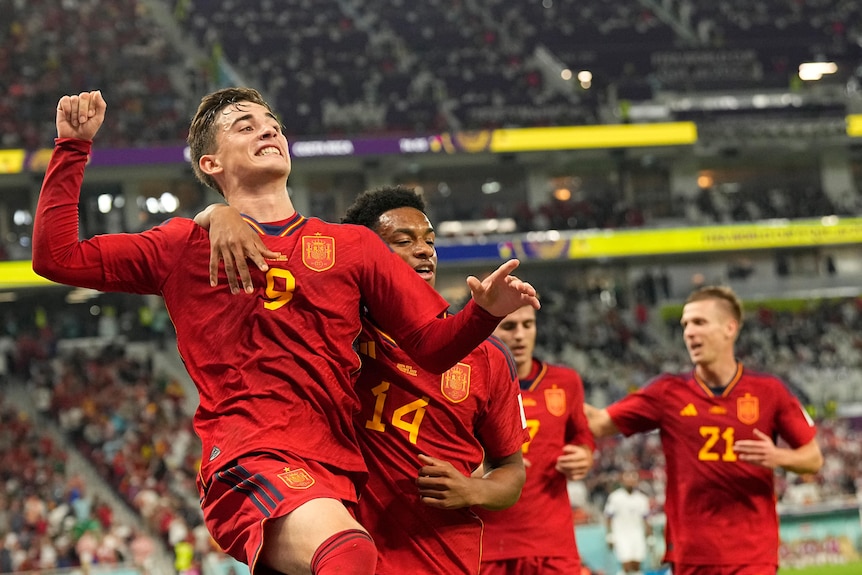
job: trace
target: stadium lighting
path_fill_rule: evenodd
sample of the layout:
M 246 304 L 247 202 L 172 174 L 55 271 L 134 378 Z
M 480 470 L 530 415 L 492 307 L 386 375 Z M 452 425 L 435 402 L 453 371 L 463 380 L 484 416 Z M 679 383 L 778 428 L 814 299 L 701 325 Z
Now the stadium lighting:
M 837 65 L 833 62 L 807 62 L 799 65 L 799 78 L 805 81 L 816 81 L 821 79 L 823 75 L 833 74 L 837 72 Z
M 13 216 L 13 220 L 14 224 L 20 226 L 24 226 L 32 224 L 32 216 L 28 209 L 26 210 L 19 209 L 14 212 Z
M 112 209 L 113 203 L 113 197 L 109 194 L 102 194 L 98 196 L 97 201 L 98 209 L 100 213 L 105 214 L 109 213 Z
M 490 180 L 482 184 L 481 189 L 482 193 L 488 195 L 498 193 L 501 189 L 501 185 L 498 181 Z

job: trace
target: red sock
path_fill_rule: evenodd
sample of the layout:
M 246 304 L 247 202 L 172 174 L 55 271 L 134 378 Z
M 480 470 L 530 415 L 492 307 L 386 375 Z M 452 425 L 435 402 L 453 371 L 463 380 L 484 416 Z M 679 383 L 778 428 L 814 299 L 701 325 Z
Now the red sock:
M 361 530 L 353 529 L 339 532 L 331 536 L 319 546 L 311 561 L 311 570 L 314 575 L 374 575 L 376 568 L 377 552 L 375 544 L 369 535 Z

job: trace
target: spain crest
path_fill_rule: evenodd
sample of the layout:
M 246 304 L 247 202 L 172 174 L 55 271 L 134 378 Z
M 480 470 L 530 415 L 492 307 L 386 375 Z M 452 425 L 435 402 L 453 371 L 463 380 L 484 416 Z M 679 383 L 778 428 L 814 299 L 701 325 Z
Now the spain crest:
M 302 260 L 305 266 L 312 271 L 319 272 L 325 271 L 333 267 L 335 260 L 335 241 L 333 237 L 316 234 L 313 236 L 302 236 Z
M 469 397 L 471 372 L 471 366 L 463 363 L 458 363 L 443 374 L 441 378 L 441 391 L 444 397 L 454 403 L 458 403 Z
M 759 402 L 758 398 L 747 393 L 746 393 L 744 397 L 737 399 L 737 417 L 743 424 L 752 425 L 758 421 L 759 417 Z
M 277 475 L 290 489 L 306 489 L 314 485 L 315 481 L 314 479 L 304 468 L 292 469 L 285 467 L 284 472 Z
M 548 412 L 553 415 L 559 417 L 565 415 L 566 411 L 566 398 L 564 390 L 556 387 L 544 390 L 545 402 Z

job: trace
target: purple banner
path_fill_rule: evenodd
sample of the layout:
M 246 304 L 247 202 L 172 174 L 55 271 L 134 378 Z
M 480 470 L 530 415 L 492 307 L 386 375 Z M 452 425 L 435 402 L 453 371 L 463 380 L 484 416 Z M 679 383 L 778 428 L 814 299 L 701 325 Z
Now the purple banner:
M 445 133 L 427 136 L 341 139 L 298 140 L 290 143 L 290 153 L 293 158 L 338 157 L 374 155 L 475 153 L 488 151 L 492 131 L 473 133 Z M 97 167 L 173 164 L 184 164 L 190 161 L 188 146 L 147 148 L 101 149 L 97 146 L 93 150 L 90 164 Z M 28 154 L 25 163 L 28 171 L 44 173 L 53 150 L 45 148 Z
M 120 166 L 166 164 L 179 164 L 188 162 L 188 147 L 183 146 L 176 147 L 146 148 L 112 149 L 102 149 L 94 148 L 91 155 L 90 166 Z
M 359 138 L 353 139 L 313 140 L 295 141 L 291 143 L 290 150 L 291 156 L 295 158 L 310 157 L 333 157 L 367 155 L 387 155 L 411 153 L 428 153 L 434 151 L 432 144 L 435 137 L 414 137 Z

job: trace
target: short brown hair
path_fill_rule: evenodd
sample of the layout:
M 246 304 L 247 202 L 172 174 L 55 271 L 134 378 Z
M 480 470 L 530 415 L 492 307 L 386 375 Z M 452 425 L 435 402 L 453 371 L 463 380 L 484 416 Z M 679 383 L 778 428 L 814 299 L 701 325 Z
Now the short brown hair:
M 741 327 L 743 320 L 743 313 L 742 302 L 732 289 L 726 286 L 704 286 L 693 291 L 686 300 L 686 304 L 698 301 L 711 300 L 716 300 L 722 303 L 728 311 Z
M 241 102 L 248 102 L 258 104 L 266 108 L 269 112 L 274 113 L 271 107 L 256 89 L 244 87 L 230 87 L 213 92 L 203 97 L 199 106 L 191 122 L 187 139 L 190 150 L 190 161 L 196 178 L 202 183 L 224 195 L 214 178 L 202 172 L 199 163 L 202 156 L 214 152 L 216 148 L 216 134 L 215 127 L 218 113 L 228 106 Z

